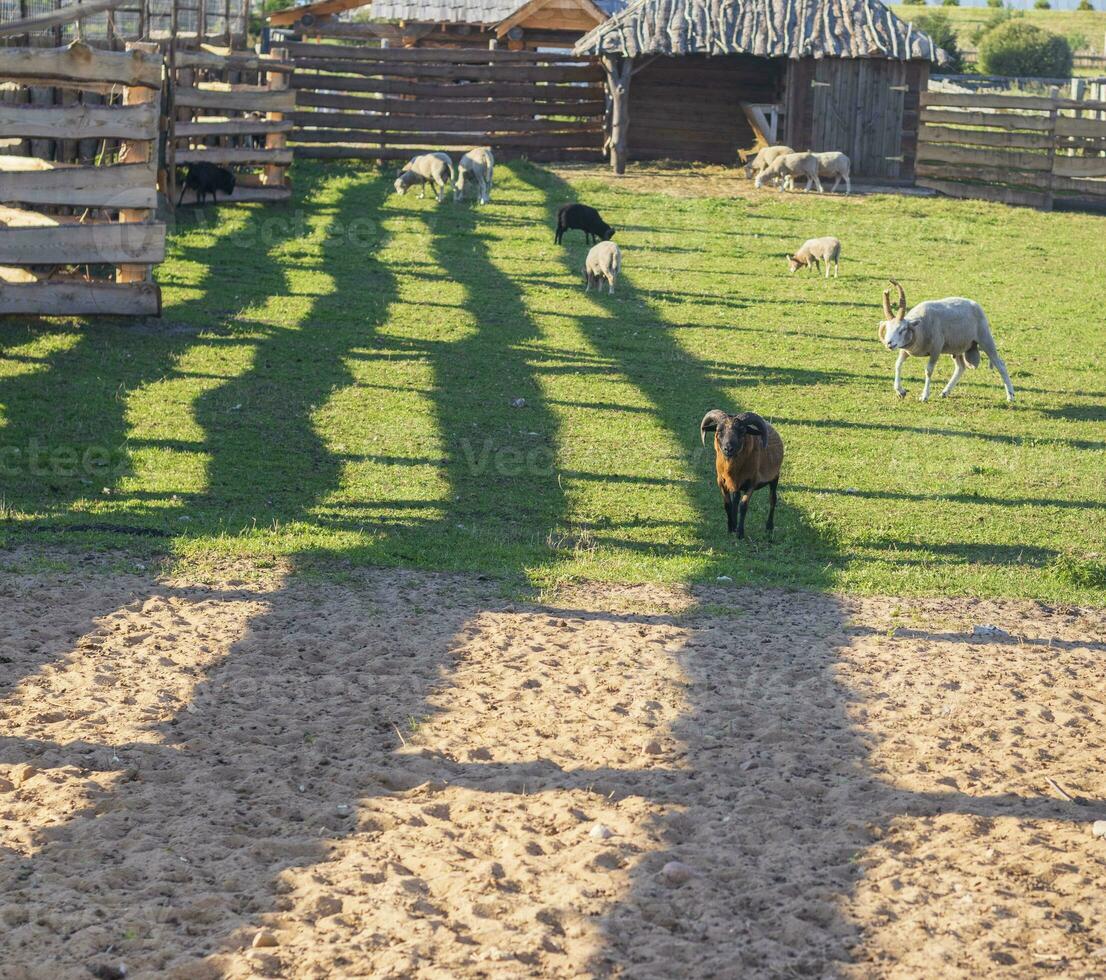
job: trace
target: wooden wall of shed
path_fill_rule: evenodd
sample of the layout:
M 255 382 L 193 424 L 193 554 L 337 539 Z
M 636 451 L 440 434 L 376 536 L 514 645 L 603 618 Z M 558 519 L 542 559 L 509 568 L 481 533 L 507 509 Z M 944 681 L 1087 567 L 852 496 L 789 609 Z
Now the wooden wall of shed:
M 792 61 L 788 66 L 785 141 L 798 150 L 826 151 L 839 149 L 850 157 L 853 175 L 891 182 L 913 183 L 917 140 L 919 99 L 928 82 L 928 62 L 901 62 L 884 59 L 829 59 Z
M 734 164 L 737 148 L 752 147 L 756 142 L 739 102 L 771 103 L 781 99 L 785 71 L 783 61 L 739 55 L 714 56 L 693 55 L 642 59 L 642 67 L 631 77 L 628 149 L 629 159 L 671 159 Z

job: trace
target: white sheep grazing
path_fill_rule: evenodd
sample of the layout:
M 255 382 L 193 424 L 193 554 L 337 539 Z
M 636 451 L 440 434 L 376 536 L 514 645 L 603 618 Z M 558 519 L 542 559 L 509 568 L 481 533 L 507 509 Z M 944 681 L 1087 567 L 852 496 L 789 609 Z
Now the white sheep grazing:
M 794 153 L 793 148 L 783 145 L 774 145 L 761 148 L 752 160 L 745 163 L 745 175 L 747 179 L 751 179 L 771 164 L 776 158 Z
M 1014 401 L 1014 392 L 1005 364 L 997 352 L 986 315 L 978 303 L 964 298 L 954 297 L 920 303 L 907 312 L 904 288 L 896 281 L 890 281 L 899 291 L 899 305 L 897 313 L 892 314 L 889 289 L 883 290 L 883 308 L 886 319 L 879 324 L 879 338 L 889 350 L 899 352 L 895 369 L 894 388 L 899 397 L 904 397 L 906 392 L 901 383 L 901 367 L 908 356 L 928 356 L 924 387 L 919 400 L 926 401 L 929 396 L 932 373 L 942 354 L 953 356 L 955 367 L 952 376 L 942 392 L 942 397 L 948 396 L 967 367 L 978 368 L 980 361 L 980 350 L 986 353 L 989 361 L 999 372 L 1005 386 L 1008 403 Z
M 825 278 L 829 279 L 831 261 L 834 266 L 834 277 L 837 278 L 841 244 L 835 237 L 829 236 L 808 240 L 793 254 L 787 255 L 790 272 L 793 273 L 804 266 L 818 271 L 820 262 L 824 263 Z
M 819 193 L 824 193 L 818 174 L 818 162 L 813 154 L 808 152 L 789 154 L 776 159 L 756 177 L 755 188 L 760 188 L 766 180 L 778 180 L 781 192 L 794 186 L 794 177 L 805 177 L 807 182 L 805 190 L 809 191 L 813 183 Z
M 451 158 L 442 151 L 417 155 L 412 158 L 401 169 L 394 183 L 396 193 L 403 195 L 410 186 L 420 185 L 420 198 L 425 197 L 425 184 L 429 183 L 433 185 L 438 203 L 443 201 L 446 187 L 452 187 L 454 180 L 454 170 Z
M 601 241 L 593 246 L 588 252 L 585 263 L 586 293 L 594 284 L 599 291 L 604 278 L 608 282 L 609 294 L 613 294 L 615 282 L 621 267 L 621 253 L 618 245 L 611 241 Z
M 494 157 L 491 149 L 487 147 L 479 147 L 466 152 L 459 161 L 457 181 L 454 194 L 456 202 L 461 200 L 469 183 L 474 183 L 477 189 L 477 203 L 482 204 L 489 203 L 494 171 Z
M 830 190 L 830 194 L 836 191 L 843 178 L 846 186 L 845 195 L 851 194 L 851 183 L 850 179 L 851 163 L 849 158 L 846 154 L 836 151 L 814 153 L 814 157 L 818 160 L 819 178 L 835 177 L 835 182 Z

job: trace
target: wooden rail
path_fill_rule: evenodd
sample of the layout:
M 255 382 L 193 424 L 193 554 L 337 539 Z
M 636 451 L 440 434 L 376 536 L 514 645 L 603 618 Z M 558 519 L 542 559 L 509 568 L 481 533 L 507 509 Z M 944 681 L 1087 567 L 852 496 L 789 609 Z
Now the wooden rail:
M 160 295 L 151 268 L 165 258 L 165 225 L 155 220 L 162 58 L 150 46 L 130 45 L 127 52 L 96 50 L 79 43 L 61 49 L 0 49 L 0 79 L 33 88 L 45 84 L 71 90 L 99 90 L 107 83 L 123 85 L 123 105 L 0 105 L 0 133 L 6 138 L 25 138 L 122 140 L 115 159 L 103 167 L 65 164 L 31 156 L 0 156 L 0 249 L 0 314 L 76 315 L 99 314 L 159 315 Z
M 552 52 L 422 48 L 383 48 L 373 43 L 293 43 L 288 48 L 296 68 L 290 82 L 299 107 L 291 115 L 296 155 L 306 157 L 390 160 L 405 159 L 422 150 L 489 146 L 502 158 L 525 156 L 534 159 L 602 159 L 604 103 L 603 71 L 594 59 Z
M 1101 118 L 1106 103 L 1054 97 L 928 92 L 922 94 L 918 143 L 917 183 L 950 196 L 985 200 L 1050 209 L 1058 205 L 1072 207 L 1106 207 L 1106 118 Z

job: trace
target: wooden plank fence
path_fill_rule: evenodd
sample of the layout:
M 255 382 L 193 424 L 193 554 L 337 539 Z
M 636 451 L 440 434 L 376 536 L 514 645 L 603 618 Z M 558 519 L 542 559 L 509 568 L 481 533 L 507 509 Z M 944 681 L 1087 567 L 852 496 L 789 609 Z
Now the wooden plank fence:
M 0 49 L 0 79 L 28 86 L 47 85 L 68 91 L 101 90 L 105 85 L 122 86 L 122 106 L 72 104 L 61 106 L 6 104 L 0 110 L 0 138 L 35 137 L 55 125 L 54 137 L 122 140 L 114 154 L 100 153 L 104 166 L 68 164 L 31 156 L 0 156 L 0 272 L 0 314 L 78 315 L 97 314 L 158 315 L 162 304 L 151 268 L 165 257 L 165 225 L 154 220 L 163 58 L 149 45 L 132 44 L 126 52 L 98 50 L 76 43 L 62 49 Z
M 286 169 L 293 159 L 286 142 L 294 124 L 289 116 L 295 107 L 295 93 L 288 87 L 292 67 L 281 51 L 266 57 L 205 47 L 198 50 L 180 50 L 173 47 L 169 54 L 172 78 L 166 153 L 167 193 L 174 205 L 180 197 L 177 169 L 192 163 L 205 162 L 236 169 L 236 186 L 231 198 L 218 197 L 221 202 L 288 201 L 292 192 Z M 183 203 L 196 200 L 193 192 L 185 192 Z M 253 82 L 241 82 L 242 77 L 253 78 Z
M 289 49 L 295 68 L 291 81 L 298 102 L 292 115 L 294 152 L 298 157 L 385 160 L 406 159 L 420 150 L 459 150 L 489 145 L 501 159 L 523 156 L 536 160 L 602 160 L 604 103 L 603 72 L 594 58 L 555 53 L 490 49 L 384 48 L 368 44 L 290 43 Z
M 1094 102 L 1049 96 L 1002 95 L 975 93 L 925 92 L 922 96 L 916 183 L 951 196 L 986 200 L 1049 209 L 1058 206 L 1106 208 L 1106 102 Z

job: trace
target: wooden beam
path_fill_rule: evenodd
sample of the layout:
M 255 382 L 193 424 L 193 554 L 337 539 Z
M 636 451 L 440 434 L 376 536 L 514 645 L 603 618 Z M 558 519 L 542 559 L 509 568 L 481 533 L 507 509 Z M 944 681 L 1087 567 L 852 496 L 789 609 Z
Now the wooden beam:
M 82 224 L 42 228 L 0 229 L 0 264 L 8 265 L 119 264 L 132 263 L 151 264 L 163 261 L 165 252 L 165 225 L 158 223 L 87 222 Z
M 184 108 L 198 108 L 242 111 L 289 112 L 295 108 L 295 94 L 291 91 L 270 91 L 257 88 L 214 89 L 209 88 L 183 87 L 176 90 L 176 106 Z
M 199 162 L 209 162 L 221 165 L 279 165 L 286 166 L 292 162 L 293 156 L 291 149 L 212 147 L 211 148 L 177 149 L 176 162 L 181 165 Z
M 246 118 L 226 119 L 201 118 L 192 122 L 176 124 L 175 135 L 177 139 L 208 137 L 222 137 L 276 133 L 289 133 L 293 128 L 293 124 L 290 120 L 278 121 Z
M 474 83 L 464 85 L 434 84 L 383 79 L 359 78 L 348 76 L 304 75 L 298 73 L 292 76 L 292 88 L 299 90 L 321 90 L 325 92 L 354 92 L 447 99 L 451 101 L 493 99 L 499 101 L 524 100 L 528 103 L 548 99 L 555 105 L 561 105 L 575 97 L 582 101 L 593 101 L 602 95 L 602 85 L 554 86 L 512 82 Z
M 85 83 L 96 84 L 116 84 L 154 88 L 160 87 L 162 75 L 162 60 L 160 56 L 137 51 L 121 52 L 94 49 L 81 42 L 74 42 L 67 47 L 53 48 L 0 48 L 0 79 L 36 80 L 43 84 L 61 87 L 85 87 Z
M 594 143 L 599 151 L 598 140 L 586 132 L 577 134 L 571 133 L 509 134 L 490 136 L 478 134 L 476 140 L 473 133 L 427 132 L 370 132 L 342 129 L 309 129 L 297 131 L 295 139 L 299 143 L 365 143 L 398 146 L 441 148 L 448 147 L 470 147 L 481 144 L 493 146 L 497 151 L 502 147 L 550 148 L 559 147 L 585 148 Z M 595 137 L 600 135 L 598 130 L 594 130 Z
M 155 208 L 157 204 L 155 176 L 149 165 L 140 163 L 100 167 L 58 166 L 43 170 L 0 170 L 0 200 L 30 204 L 108 208 Z
M 326 17 L 349 10 L 369 5 L 372 0 L 320 0 L 320 2 L 279 10 L 268 15 L 269 24 L 275 27 L 293 25 L 302 18 L 305 13 L 309 14 L 316 18 Z
M 366 131 L 362 139 L 372 141 L 371 133 L 463 133 L 473 145 L 498 140 L 498 134 L 555 132 L 564 133 L 602 133 L 602 126 L 599 120 L 567 121 L 556 119 L 475 119 L 468 117 L 457 118 L 449 115 L 449 105 L 437 105 L 437 110 L 446 114 L 438 117 L 418 117 L 400 118 L 389 114 L 372 116 L 357 113 L 311 112 L 298 111 L 291 115 L 297 126 L 295 139 L 301 139 L 306 131 L 304 127 Z
M 286 165 L 275 163 L 265 165 L 264 174 L 264 184 L 274 188 L 285 186 Z M 288 162 L 291 163 L 291 153 L 287 149 L 287 138 L 283 131 L 275 130 L 266 135 L 265 144 L 266 150 L 274 154 L 288 152 L 289 156 Z M 274 92 L 285 92 L 295 100 L 295 94 L 288 90 L 289 76 L 281 73 L 268 73 L 267 78 L 268 87 Z M 276 125 L 286 119 L 282 111 L 269 111 L 267 119 Z M 286 51 L 280 50 L 279 55 L 282 62 L 287 56 Z
M 134 163 L 147 166 L 155 176 L 153 182 L 156 189 L 156 174 L 160 148 L 155 140 L 130 140 L 120 143 L 119 160 L 122 164 Z M 124 90 L 122 99 L 125 106 L 149 104 L 155 106 L 160 112 L 161 90 L 128 85 Z M 116 271 L 116 279 L 118 283 L 148 282 L 153 280 L 152 266 L 140 264 L 120 264 Z M 153 216 L 152 209 L 134 208 L 122 208 L 119 213 L 119 221 L 123 226 L 148 227 L 147 223 Z M 134 54 L 153 54 L 158 50 L 153 42 L 127 42 L 127 52 Z M 162 259 L 164 256 L 164 241 L 162 241 Z
M 916 181 L 918 186 L 936 190 L 943 194 L 956 198 L 991 201 L 1011 205 L 1027 206 L 1037 208 L 1048 208 L 1050 204 L 1050 194 L 988 184 L 979 184 L 959 183 L 919 176 Z
M 483 117 L 489 120 L 501 118 L 532 119 L 540 116 L 603 117 L 606 108 L 603 100 L 584 102 L 567 99 L 536 103 L 532 100 L 519 101 L 499 100 L 448 101 L 377 98 L 301 90 L 297 99 L 298 111 L 311 107 L 355 110 L 361 113 L 406 117 L 440 116 L 444 111 L 454 118 L 466 118 Z
M 920 128 L 918 139 L 922 144 L 945 143 L 970 144 L 992 147 L 1031 149 L 1047 149 L 1052 145 L 1053 139 L 1049 134 L 959 128 L 926 124 Z
M 945 110 L 934 108 L 922 108 L 919 121 L 926 123 L 992 127 L 1005 130 L 1028 130 L 1041 132 L 1049 130 L 1049 119 L 1045 116 L 1022 114 L 1003 114 L 996 112 Z
M 124 107 L 77 105 L 49 107 L 0 102 L 0 138 L 16 137 L 53 139 L 62 133 L 73 139 L 157 139 L 159 119 L 158 107 L 152 104 Z
M 272 203 L 290 200 L 292 193 L 291 187 L 283 186 L 250 186 L 239 180 L 233 193 L 230 197 L 220 194 L 215 202 L 220 205 L 227 204 L 250 203 Z M 182 204 L 197 204 L 197 193 L 190 189 L 185 191 Z
M 302 58 L 297 61 L 297 71 L 315 70 L 346 75 L 447 80 L 451 82 L 496 81 L 501 82 L 552 83 L 602 81 L 602 71 L 593 65 L 544 66 L 540 65 L 449 65 L 408 62 L 377 62 Z M 325 80 L 316 87 L 325 88 Z
M 293 58 L 327 59 L 394 63 L 419 62 L 469 64 L 488 64 L 492 62 L 503 64 L 550 64 L 587 65 L 594 64 L 594 59 L 569 53 L 525 51 L 509 51 L 499 48 L 493 50 L 465 48 L 381 48 L 337 44 L 293 42 L 286 47 Z
M 0 25 L 0 36 L 9 36 L 33 33 L 52 27 L 83 19 L 107 10 L 111 10 L 122 5 L 127 0 L 84 0 L 86 1 L 60 8 L 51 13 L 33 17 L 29 17 L 8 21 Z
M 613 172 L 620 175 L 624 173 L 627 160 L 627 142 L 629 127 L 629 91 L 633 62 L 632 58 L 617 58 L 605 55 L 601 60 L 606 74 L 611 107 L 610 120 L 610 129 L 605 147 L 609 149 L 611 165 Z
M 13 284 L 0 282 L 0 315 L 84 316 L 95 315 L 116 315 L 159 316 L 161 312 L 161 290 L 154 281 L 123 284 L 93 281 L 62 280 Z
M 290 74 L 294 68 L 292 64 L 280 62 L 264 56 L 256 56 L 206 46 L 199 50 L 177 49 L 174 56 L 175 68 L 189 67 L 217 70 L 280 72 Z
M 512 29 L 517 26 L 524 27 L 531 18 L 550 3 L 550 0 L 529 0 L 508 17 L 495 26 L 496 37 L 503 38 Z M 607 19 L 607 14 L 599 8 L 590 0 L 572 0 L 571 6 L 583 13 L 589 23 L 585 29 L 598 25 Z

